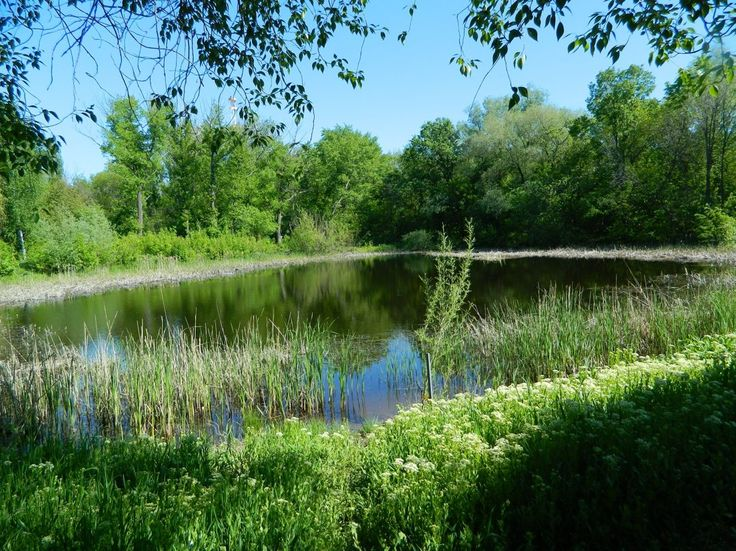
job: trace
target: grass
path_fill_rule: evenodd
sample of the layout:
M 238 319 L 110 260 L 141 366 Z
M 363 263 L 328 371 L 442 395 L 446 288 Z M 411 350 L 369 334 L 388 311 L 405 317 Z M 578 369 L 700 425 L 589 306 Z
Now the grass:
M 88 435 L 120 436 L 126 434 L 168 436 L 203 431 L 223 434 L 247 424 L 253 415 L 259 424 L 263 418 L 321 415 L 327 401 L 354 391 L 361 378 L 353 377 L 356 366 L 363 366 L 376 351 L 369 341 L 334 335 L 325 327 L 294 322 L 281 329 L 272 325 L 265 335 L 255 320 L 228 339 L 216 333 L 199 334 L 194 330 L 172 330 L 158 337 L 144 335 L 119 341 L 116 346 L 79 349 L 43 343 L 48 341 L 31 337 L 30 349 L 21 350 L 0 365 L 0 434 L 8 438 L 67 438 Z
M 464 395 L 412 407 L 387 422 L 357 433 L 340 428 L 290 421 L 265 429 L 249 429 L 242 440 L 215 445 L 205 439 L 89 439 L 7 447 L 0 450 L 0 545 L 5 549 L 141 548 L 206 549 L 236 548 L 361 549 L 532 548 L 723 548 L 736 543 L 736 469 L 732 461 L 736 442 L 736 335 L 692 342 L 682 353 L 656 358 L 642 358 L 603 369 L 582 369 L 570 377 L 496 388 L 480 396 Z
M 694 285 L 675 291 L 664 289 L 631 287 L 613 290 L 588 292 L 571 288 L 560 290 L 552 288 L 540 294 L 538 301 L 532 306 L 523 307 L 513 303 L 506 303 L 484 314 L 471 317 L 465 324 L 462 332 L 465 337 L 446 344 L 455 348 L 454 360 L 445 365 L 447 374 L 465 373 L 470 365 L 481 386 L 538 379 L 573 372 L 577 367 L 603 365 L 638 354 L 649 355 L 673 352 L 693 337 L 733 332 L 736 328 L 736 304 L 732 287 L 716 282 L 705 285 Z

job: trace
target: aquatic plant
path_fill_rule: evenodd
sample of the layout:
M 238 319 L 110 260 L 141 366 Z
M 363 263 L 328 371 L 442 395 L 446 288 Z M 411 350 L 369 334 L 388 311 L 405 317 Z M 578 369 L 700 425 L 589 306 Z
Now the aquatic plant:
M 144 434 L 166 436 L 201 430 L 217 433 L 238 428 L 250 412 L 264 418 L 319 415 L 333 395 L 346 396 L 361 380 L 354 376 L 355 367 L 364 365 L 371 354 L 378 354 L 376 347 L 349 337 L 339 337 L 320 324 L 290 323 L 282 329 L 272 325 L 265 335 L 255 321 L 230 338 L 214 333 L 202 335 L 195 330 L 170 330 L 157 337 L 146 334 L 122 340 L 114 346 L 88 346 L 80 350 L 64 346 L 47 346 L 11 356 L 0 365 L 0 432 L 8 436 L 45 437 L 52 436 Z

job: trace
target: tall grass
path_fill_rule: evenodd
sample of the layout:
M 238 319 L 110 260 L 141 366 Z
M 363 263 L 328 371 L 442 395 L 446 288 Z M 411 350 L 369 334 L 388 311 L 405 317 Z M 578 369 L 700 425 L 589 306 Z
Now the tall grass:
M 424 370 L 415 349 L 388 352 L 383 343 L 352 337 L 339 337 L 318 324 L 291 323 L 281 330 L 272 325 L 265 335 L 253 323 L 229 339 L 217 334 L 204 335 L 192 330 L 172 330 L 158 337 L 146 335 L 117 342 L 114 346 L 91 346 L 81 350 L 46 344 L 45 338 L 27 339 L 31 344 L 0 363 L 0 434 L 39 438 L 57 435 L 102 434 L 143 434 L 169 436 L 195 431 L 238 434 L 254 418 L 316 417 L 347 413 L 348 405 L 359 408 L 364 398 L 363 368 L 384 355 L 386 388 L 423 388 Z M 462 301 L 438 314 L 437 326 L 420 342 L 423 351 L 432 351 L 436 393 L 445 395 L 572 373 L 582 367 L 593 367 L 673 351 L 695 337 L 736 331 L 736 308 L 732 288 L 700 285 L 675 292 L 658 289 L 631 288 L 591 293 L 575 289 L 547 290 L 533 307 L 507 303 L 483 315 L 465 316 Z M 438 311 L 452 300 L 445 298 L 436 301 Z M 448 322 L 448 311 L 461 312 Z
M 355 376 L 355 366 L 362 366 L 376 350 L 367 344 L 348 337 L 338 337 L 319 325 L 292 323 L 281 329 L 274 326 L 264 335 L 254 322 L 229 339 L 216 334 L 199 335 L 193 330 L 170 331 L 158 337 L 144 335 L 134 339 L 126 339 L 114 346 L 90 346 L 81 350 L 60 346 L 36 347 L 0 363 L 0 430 L 6 434 L 39 437 L 93 434 L 144 434 L 166 436 L 202 430 L 219 431 L 243 425 L 252 413 L 264 418 L 319 415 L 334 396 L 344 399 L 361 380 Z
M 637 355 L 652 355 L 671 352 L 693 338 L 713 334 L 724 334 L 736 330 L 736 304 L 733 289 L 715 284 L 669 291 L 665 289 L 635 287 L 593 292 L 570 288 L 561 289 L 551 288 L 540 294 L 538 301 L 532 307 L 522 307 L 509 302 L 481 315 L 473 317 L 466 325 L 464 344 L 467 361 L 478 372 L 480 386 L 537 379 L 572 372 L 583 366 L 605 365 L 623 359 L 632 359 Z

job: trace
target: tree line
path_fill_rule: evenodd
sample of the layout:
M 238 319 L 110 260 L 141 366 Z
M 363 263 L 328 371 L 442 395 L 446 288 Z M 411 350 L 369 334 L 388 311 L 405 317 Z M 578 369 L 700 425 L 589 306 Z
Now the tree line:
M 509 110 L 509 98 L 491 98 L 469 109 L 467 119 L 457 124 L 444 118 L 425 123 L 399 154 L 385 154 L 374 137 L 343 125 L 323 132 L 316 144 L 296 147 L 263 136 L 267 125 L 244 120 L 216 105 L 203 119 L 173 121 L 166 108 L 143 105 L 130 97 L 113 101 L 106 118 L 102 149 L 108 160 L 105 170 L 89 178 L 66 182 L 61 175 L 9 172 L 4 178 L 0 216 L 3 239 L 22 257 L 41 240 L 86 242 L 80 235 L 132 236 L 160 232 L 180 237 L 238 235 L 308 250 L 320 242 L 324 247 L 352 244 L 401 244 L 408 248 L 429 248 L 441 228 L 459 242 L 467 219 L 473 219 L 479 247 L 547 247 L 564 245 L 661 244 L 686 243 L 725 244 L 736 241 L 736 158 L 736 88 L 731 82 L 703 88 L 698 75 L 711 73 L 716 57 L 702 57 L 667 86 L 663 100 L 653 98 L 655 82 L 651 73 L 638 66 L 602 71 L 590 85 L 585 113 L 550 105 L 542 91 L 531 89 Z

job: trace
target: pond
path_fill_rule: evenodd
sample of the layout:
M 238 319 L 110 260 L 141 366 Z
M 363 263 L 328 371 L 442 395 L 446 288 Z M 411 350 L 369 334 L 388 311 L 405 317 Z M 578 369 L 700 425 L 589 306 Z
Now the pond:
M 351 261 L 324 262 L 249 273 L 238 276 L 166 286 L 117 291 L 63 301 L 0 310 L 0 321 L 11 334 L 30 328 L 47 331 L 70 345 L 108 346 L 123 337 L 144 334 L 157 335 L 172 328 L 197 328 L 203 334 L 213 331 L 228 338 L 250 323 L 257 323 L 265 332 L 269 326 L 283 327 L 290 323 L 319 323 L 339 335 L 350 335 L 371 340 L 377 352 L 350 376 L 355 379 L 344 394 L 325 401 L 324 416 L 329 420 L 345 419 L 358 423 L 368 419 L 383 419 L 394 414 L 398 405 L 421 400 L 423 363 L 414 345 L 412 332 L 421 325 L 425 307 L 423 279 L 433 271 L 433 258 L 420 255 L 403 255 Z M 675 280 L 689 272 L 709 272 L 717 269 L 706 265 L 614 260 L 585 260 L 526 258 L 500 262 L 474 261 L 471 273 L 471 301 L 480 312 L 507 301 L 523 304 L 533 304 L 540 292 L 553 286 L 561 288 L 570 286 L 587 290 L 647 282 L 658 284 Z M 391 382 L 390 367 L 400 357 L 414 375 Z M 341 392 L 326 388 L 325 393 Z

